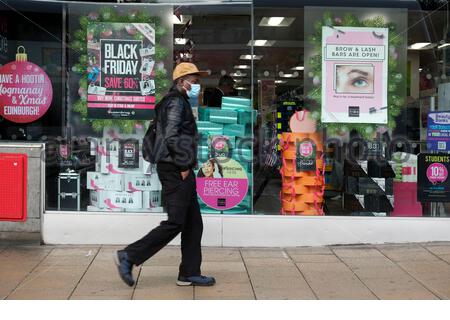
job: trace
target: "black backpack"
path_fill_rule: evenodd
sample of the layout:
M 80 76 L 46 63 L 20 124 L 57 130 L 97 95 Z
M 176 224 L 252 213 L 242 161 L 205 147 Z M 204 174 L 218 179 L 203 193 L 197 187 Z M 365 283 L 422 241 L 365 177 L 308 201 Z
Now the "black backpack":
M 142 151 L 143 157 L 146 161 L 151 163 L 155 163 L 155 149 L 154 151 L 156 137 L 157 125 L 157 117 L 156 117 L 152 120 L 151 120 L 150 124 L 146 133 L 143 139 Z

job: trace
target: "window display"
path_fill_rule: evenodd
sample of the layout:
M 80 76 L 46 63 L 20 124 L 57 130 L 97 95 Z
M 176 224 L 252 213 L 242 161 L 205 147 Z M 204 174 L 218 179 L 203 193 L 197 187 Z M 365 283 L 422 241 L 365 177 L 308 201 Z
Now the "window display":
M 175 6 L 158 3 L 133 4 L 67 3 L 46 5 L 43 26 L 64 40 L 60 43 L 41 30 L 31 30 L 30 22 L 2 5 L 0 15 L 0 136 L 2 140 L 42 141 L 46 143 L 46 211 L 162 212 L 161 185 L 153 165 L 142 158 L 142 141 L 157 104 L 173 84 L 170 75 L 176 63 L 192 62 L 208 72 L 199 85 L 200 96 L 190 101 L 198 126 L 198 164 L 195 171 L 201 208 L 204 214 L 234 214 L 380 216 L 447 216 L 450 209 L 442 199 L 436 199 L 439 205 L 431 205 L 416 191 L 425 188 L 435 195 L 445 189 L 446 172 L 438 162 L 422 164 L 420 154 L 448 151 L 448 44 L 445 11 L 425 12 L 408 4 L 380 8 L 372 1 L 373 7 L 342 7 L 340 3 L 327 7 L 289 6 L 265 7 L 266 2 L 255 1 L 251 3 L 209 3 Z M 36 6 L 26 7 L 26 1 L 17 0 L 18 12 L 26 10 L 34 20 L 41 15 Z M 437 19 L 422 20 L 427 13 Z

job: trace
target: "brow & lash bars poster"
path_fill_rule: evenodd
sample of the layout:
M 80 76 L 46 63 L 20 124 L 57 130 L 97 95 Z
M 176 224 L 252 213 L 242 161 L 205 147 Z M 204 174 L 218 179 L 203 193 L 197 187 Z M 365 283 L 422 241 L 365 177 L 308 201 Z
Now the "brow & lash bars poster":
M 327 123 L 375 123 L 384 124 L 388 123 L 387 96 L 388 62 L 388 28 L 348 27 L 331 27 L 327 26 L 322 28 L 322 122 Z
M 154 58 L 155 52 L 155 31 L 152 25 L 145 23 L 91 23 L 88 28 L 87 40 L 88 48 L 88 117 L 94 119 L 108 119 L 141 120 L 151 119 L 155 103 L 155 89 L 154 72 L 155 62 Z

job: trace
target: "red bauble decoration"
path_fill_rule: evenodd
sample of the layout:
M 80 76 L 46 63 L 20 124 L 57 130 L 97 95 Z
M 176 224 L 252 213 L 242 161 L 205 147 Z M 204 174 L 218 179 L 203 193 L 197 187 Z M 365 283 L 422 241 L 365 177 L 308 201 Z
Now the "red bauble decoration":
M 13 61 L 0 68 L 0 115 L 10 121 L 17 123 L 27 123 L 32 122 L 42 117 L 47 111 L 52 101 L 53 92 L 51 82 L 46 73 L 38 66 L 33 63 L 25 61 Z

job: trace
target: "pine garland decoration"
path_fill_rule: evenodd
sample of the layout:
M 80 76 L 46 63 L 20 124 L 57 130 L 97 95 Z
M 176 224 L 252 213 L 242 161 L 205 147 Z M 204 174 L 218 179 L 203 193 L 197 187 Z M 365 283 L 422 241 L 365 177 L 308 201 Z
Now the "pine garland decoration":
M 79 20 L 80 28 L 74 32 L 74 39 L 71 43 L 71 48 L 79 53 L 78 62 L 72 67 L 72 71 L 78 73 L 81 77 L 79 81 L 79 99 L 73 104 L 73 111 L 79 113 L 83 123 L 90 123 L 94 131 L 101 132 L 104 127 L 113 127 L 118 128 L 125 134 L 133 132 L 134 128 L 138 125 L 144 125 L 145 121 L 141 120 L 92 119 L 88 119 L 87 96 L 88 83 L 87 78 L 88 73 L 87 40 L 88 33 L 98 38 L 100 33 L 109 30 L 116 33 L 114 23 L 149 23 L 154 25 L 155 29 L 155 61 L 158 62 L 162 61 L 169 56 L 169 49 L 159 44 L 162 38 L 167 34 L 167 28 L 162 26 L 160 17 L 156 16 L 151 16 L 142 11 L 133 11 L 125 13 L 119 13 L 110 7 L 102 7 L 96 12 L 92 12 L 85 16 L 81 16 Z M 162 68 L 158 69 L 155 64 L 155 95 L 156 101 L 160 101 L 165 93 L 171 87 L 171 82 L 168 76 L 166 69 Z M 92 22 L 99 22 L 105 23 L 103 30 L 89 27 Z M 143 36 L 140 32 L 133 37 L 138 40 L 141 40 Z
M 314 110 L 310 116 L 317 120 L 319 128 L 326 128 L 329 136 L 334 136 L 354 129 L 360 133 L 363 138 L 370 139 L 379 126 L 379 124 L 327 123 L 320 123 L 321 115 L 322 91 L 322 27 L 325 26 L 389 28 L 389 32 L 388 47 L 389 47 L 388 72 L 388 128 L 393 129 L 396 127 L 395 118 L 400 114 L 401 109 L 405 102 L 401 91 L 402 85 L 405 80 L 402 74 L 400 73 L 397 59 L 398 55 L 397 50 L 402 43 L 402 39 L 396 31 L 396 25 L 393 23 L 386 23 L 383 17 L 379 16 L 361 21 L 354 14 L 347 14 L 342 18 L 336 17 L 330 12 L 325 12 L 322 19 L 314 23 L 315 33 L 309 37 L 308 41 L 313 45 L 314 49 L 318 54 L 311 57 L 309 61 L 310 69 L 307 76 L 312 79 L 314 87 L 308 94 L 305 100 L 310 110 Z

